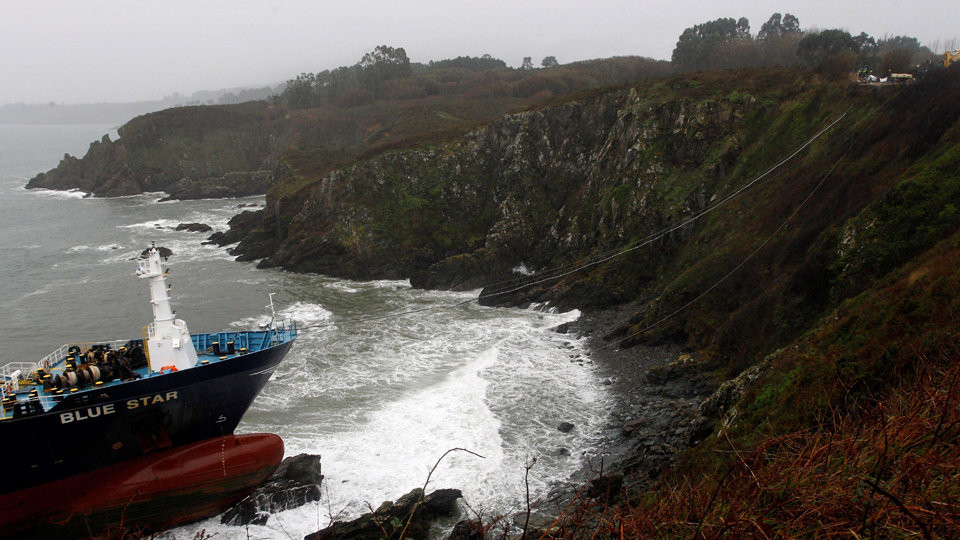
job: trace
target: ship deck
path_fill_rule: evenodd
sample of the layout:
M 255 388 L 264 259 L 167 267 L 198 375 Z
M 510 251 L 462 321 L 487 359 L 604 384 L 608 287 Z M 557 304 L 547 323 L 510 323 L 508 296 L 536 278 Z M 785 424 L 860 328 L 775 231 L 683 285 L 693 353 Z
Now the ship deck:
M 66 344 L 37 362 L 12 362 L 0 367 L 0 394 L 3 398 L 0 421 L 10 419 L 24 414 L 35 414 L 49 411 L 67 395 L 119 386 L 135 380 L 164 376 L 174 370 L 163 367 L 151 371 L 149 361 L 139 365 L 130 365 L 125 377 L 104 377 L 98 380 L 86 380 L 76 375 L 83 367 L 99 365 L 85 362 L 87 353 L 91 351 L 115 351 L 143 346 L 143 339 Z M 198 357 L 195 367 L 229 361 L 239 357 L 282 344 L 294 339 L 298 333 L 295 323 L 284 321 L 274 329 L 253 331 L 233 331 L 193 334 L 191 338 Z M 59 377 L 60 381 L 77 381 L 69 386 L 53 384 Z

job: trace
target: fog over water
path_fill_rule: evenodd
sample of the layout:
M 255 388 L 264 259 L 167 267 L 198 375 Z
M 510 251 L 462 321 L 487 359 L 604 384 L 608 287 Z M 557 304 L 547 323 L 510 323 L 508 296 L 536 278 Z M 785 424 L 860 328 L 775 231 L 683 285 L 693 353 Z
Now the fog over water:
M 265 309 L 268 293 L 274 292 L 279 312 L 304 327 L 300 337 L 240 425 L 237 433 L 275 432 L 284 438 L 287 456 L 305 452 L 323 455 L 323 501 L 273 515 L 265 527 L 250 526 L 253 538 L 298 538 L 325 525 L 333 514 L 347 519 L 423 485 L 431 468 L 448 448 L 464 447 L 482 456 L 452 453 L 439 466 L 428 489 L 460 488 L 471 506 L 487 514 L 517 511 L 523 499 L 524 464 L 537 457 L 530 479 L 534 495 L 545 493 L 554 482 L 565 480 L 595 448 L 610 399 L 578 340 L 548 329 L 578 317 L 576 312 L 560 314 L 530 310 L 485 308 L 474 303 L 356 324 L 352 319 L 462 303 L 478 294 L 413 290 L 406 281 L 355 282 L 255 268 L 255 264 L 234 262 L 223 248 L 201 245 L 206 235 L 171 230 L 180 222 L 203 222 L 222 230 L 239 206 L 262 206 L 263 197 L 159 203 L 160 193 L 111 199 L 83 198 L 81 193 L 24 190 L 23 186 L 32 174 L 53 167 L 64 151 L 81 155 L 87 144 L 109 130 L 111 126 L 0 126 L 0 273 L 3 277 L 0 318 L 5 344 L 2 361 L 37 359 L 67 342 L 138 337 L 151 315 L 146 285 L 134 277 L 136 255 L 153 240 L 172 249 L 170 280 L 174 307 L 195 332 L 254 325 Z M 224 526 L 215 518 L 164 534 L 164 538 L 192 538 L 200 529 L 228 538 L 246 534 L 247 529 Z M 569 434 L 556 429 L 562 421 L 576 424 Z

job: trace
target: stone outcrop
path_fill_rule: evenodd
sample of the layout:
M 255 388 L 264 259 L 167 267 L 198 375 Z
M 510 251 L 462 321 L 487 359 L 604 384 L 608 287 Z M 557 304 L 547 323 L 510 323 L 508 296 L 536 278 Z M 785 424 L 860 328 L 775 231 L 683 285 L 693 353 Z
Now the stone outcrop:
M 623 90 L 542 110 L 508 115 L 458 141 L 434 147 L 389 152 L 332 172 L 292 196 L 270 196 L 260 222 L 249 230 L 236 251 L 264 259 L 260 265 L 360 279 L 409 277 L 416 287 L 470 289 L 489 282 L 519 277 L 512 270 L 523 265 L 535 271 L 609 248 L 665 222 L 700 210 L 714 192 L 716 178 L 724 176 L 727 163 L 736 158 L 743 119 L 757 107 L 750 101 L 676 99 L 662 104 L 634 90 Z M 298 171 L 281 163 L 276 172 L 276 185 L 304 184 Z M 607 303 L 617 300 L 616 294 L 582 291 L 571 303 Z M 684 176 L 684 182 L 664 190 L 663 184 Z
M 106 136 L 100 141 L 92 143 L 82 160 L 66 154 L 57 167 L 30 180 L 26 187 L 64 190 L 77 189 L 99 196 L 120 196 L 152 191 L 169 191 L 173 198 L 214 198 L 265 193 L 270 181 L 269 171 L 275 165 L 278 153 L 287 145 L 282 124 L 276 117 L 276 112 L 265 102 L 250 102 L 238 105 L 193 107 L 179 107 L 135 118 L 117 130 L 121 138 L 115 141 Z
M 118 142 L 112 141 L 108 135 L 104 135 L 102 139 L 92 143 L 82 160 L 66 153 L 57 167 L 45 173 L 40 173 L 26 184 L 29 189 L 42 188 L 60 190 L 70 190 L 74 189 L 93 194 L 128 195 L 140 193 L 144 190 L 136 179 L 136 174 L 122 158 Z
M 241 197 L 266 193 L 272 181 L 272 171 L 266 170 L 246 172 L 231 172 L 221 176 L 199 179 L 183 178 L 171 185 L 165 190 L 170 194 L 165 200 L 178 200 L 224 198 Z
M 211 226 L 206 224 L 200 223 L 180 223 L 173 229 L 177 231 L 200 232 L 209 232 L 213 230 Z
M 430 527 L 436 519 L 453 517 L 458 513 L 457 499 L 462 497 L 461 491 L 454 489 L 443 489 L 434 491 L 424 497 L 422 489 L 416 488 L 395 502 L 386 501 L 375 511 L 348 522 L 336 522 L 328 527 L 317 532 L 306 536 L 304 540 L 329 540 L 338 539 L 361 540 L 381 540 L 385 538 L 398 538 L 425 539 L 429 538 Z
M 232 525 L 242 525 L 251 524 L 262 525 L 267 523 L 271 514 L 298 507 L 321 498 L 320 484 L 322 480 L 320 456 L 316 455 L 301 454 L 296 456 L 285 458 L 271 477 L 251 494 L 235 504 L 222 514 L 221 523 Z
M 216 232 L 209 237 L 210 241 L 218 245 L 224 246 L 238 242 L 248 233 L 243 232 L 260 222 L 260 216 L 258 212 L 249 210 L 245 210 L 231 218 L 228 222 L 230 228 L 224 232 Z
M 157 246 L 157 251 L 158 249 L 160 255 L 164 260 L 172 256 L 173 256 L 173 252 L 169 248 L 162 246 Z M 150 248 L 147 248 L 142 251 L 139 258 L 147 258 Z

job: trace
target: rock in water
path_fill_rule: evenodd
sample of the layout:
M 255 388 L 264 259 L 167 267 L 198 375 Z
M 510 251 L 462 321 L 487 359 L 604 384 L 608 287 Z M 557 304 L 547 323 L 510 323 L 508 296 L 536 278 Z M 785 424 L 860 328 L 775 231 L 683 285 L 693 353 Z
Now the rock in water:
M 297 456 L 284 459 L 270 478 L 252 493 L 234 505 L 221 515 L 221 523 L 231 525 L 244 525 L 249 524 L 264 525 L 268 521 L 270 514 L 301 506 L 310 502 L 319 500 L 321 493 L 319 485 L 322 480 L 320 455 L 301 454 Z
M 173 255 L 172 251 L 168 248 L 161 246 L 156 246 L 159 251 L 161 258 L 166 259 Z M 140 255 L 141 258 L 146 258 L 149 252 L 149 248 L 142 251 Z
M 250 171 L 231 172 L 220 176 L 202 178 L 196 180 L 189 177 L 182 178 L 166 188 L 170 196 L 162 200 L 180 200 L 241 197 L 266 193 L 272 181 L 272 171 L 264 170 Z
M 246 235 L 257 227 L 260 222 L 261 215 L 259 213 L 247 210 L 240 213 L 231 218 L 228 223 L 230 229 L 226 232 L 214 232 L 208 239 L 217 245 L 223 246 L 240 241 Z
M 393 538 L 404 532 L 403 538 L 426 539 L 432 522 L 441 517 L 452 517 L 457 511 L 456 500 L 462 497 L 461 491 L 454 489 L 443 489 L 437 490 L 424 497 L 422 488 L 416 488 L 395 502 L 385 501 L 375 512 L 365 514 L 355 520 L 348 522 L 336 522 L 324 529 L 306 536 L 304 540 L 327 540 L 340 539 L 363 540 L 379 540 L 383 538 Z
M 175 231 L 202 232 L 207 232 L 212 231 L 212 227 L 209 225 L 201 223 L 181 223 L 176 226 Z
M 448 536 L 446 540 L 484 540 L 483 524 L 478 520 L 464 520 L 457 523 L 454 528 Z

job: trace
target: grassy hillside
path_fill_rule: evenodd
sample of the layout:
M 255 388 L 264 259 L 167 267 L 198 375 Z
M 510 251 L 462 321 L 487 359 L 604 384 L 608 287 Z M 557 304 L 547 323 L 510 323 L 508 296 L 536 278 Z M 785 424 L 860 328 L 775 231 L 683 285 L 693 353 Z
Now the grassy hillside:
M 677 469 L 646 492 L 631 492 L 595 526 L 605 533 L 639 537 L 858 534 L 951 536 L 956 530 L 957 407 L 950 381 L 956 376 L 956 303 L 960 178 L 960 68 L 933 71 L 914 85 L 877 87 L 826 80 L 803 70 L 769 69 L 687 74 L 615 89 L 589 91 L 553 101 L 548 106 L 504 117 L 459 139 L 401 145 L 330 172 L 301 173 L 313 161 L 288 159 L 289 196 L 300 201 L 285 217 L 282 242 L 263 243 L 267 262 L 298 270 L 365 276 L 382 272 L 410 272 L 418 283 L 447 287 L 520 278 L 509 271 L 520 264 L 558 276 L 500 297 L 508 304 L 536 301 L 594 310 L 630 303 L 640 306 L 631 320 L 610 335 L 623 348 L 671 340 L 692 349 L 696 373 L 725 384 L 725 405 L 697 420 L 695 446 L 684 453 Z M 617 251 L 625 252 L 598 265 L 582 266 Z M 593 531 L 583 522 L 570 535 Z M 651 233 L 671 231 L 648 244 Z
M 960 235 L 954 233 L 859 295 L 843 303 L 799 339 L 769 357 L 737 406 L 725 414 L 722 427 L 700 447 L 686 451 L 677 468 L 644 493 L 631 493 L 628 505 L 618 506 L 598 528 L 608 533 L 651 538 L 698 537 L 897 537 L 952 538 L 960 531 L 960 407 L 957 402 L 960 388 L 960 338 L 956 332 L 960 305 L 955 292 L 960 283 Z
M 746 127 L 763 135 L 747 138 L 732 170 L 749 179 L 835 117 L 847 113 L 841 125 L 775 177 L 706 219 L 653 279 L 663 293 L 620 334 L 625 344 L 678 338 L 696 348 L 701 370 L 713 369 L 721 381 L 739 373 L 717 392 L 727 400 L 709 421 L 714 431 L 703 443 L 684 452 L 675 468 L 646 491 L 623 493 L 626 502 L 608 508 L 588 500 L 562 520 L 565 536 L 601 534 L 628 537 L 901 537 L 948 538 L 960 535 L 960 439 L 958 301 L 955 292 L 960 284 L 960 122 L 960 70 L 938 71 L 912 88 L 872 89 L 839 86 L 775 101 L 776 117 L 760 115 Z M 629 273 L 629 261 L 593 272 L 595 280 Z M 603 516 L 599 524 L 582 520 L 584 508 Z M 653 324 L 693 301 L 688 308 L 660 325 Z
M 363 86 L 342 91 L 309 107 L 288 107 L 286 115 L 296 136 L 286 157 L 297 170 L 300 178 L 308 184 L 330 170 L 392 150 L 419 147 L 459 138 L 466 132 L 510 113 L 524 110 L 581 91 L 666 75 L 671 69 L 669 64 L 640 57 L 616 57 L 607 59 L 578 62 L 546 69 L 521 70 L 502 68 L 474 70 L 447 66 L 448 60 L 429 67 L 421 66 L 410 76 L 386 81 L 376 87 L 380 95 L 376 97 Z M 350 101 L 351 91 L 365 91 L 366 99 Z M 292 194 L 291 186 L 282 186 L 282 194 Z M 279 104 L 288 101 L 281 95 Z
M 297 178 L 281 178 L 274 195 L 278 198 L 290 195 L 334 169 L 388 150 L 454 139 L 468 131 L 508 113 L 519 111 L 579 90 L 663 75 L 670 70 L 669 64 L 638 57 L 623 57 L 574 63 L 547 69 L 514 70 L 502 68 L 477 71 L 440 64 L 430 67 L 421 66 L 410 76 L 351 87 L 327 100 L 294 106 L 285 94 L 269 103 L 262 101 L 229 105 L 178 107 L 140 116 L 120 127 L 121 140 L 96 142 L 82 159 L 67 156 L 58 167 L 31 179 L 28 188 L 79 189 L 101 196 L 127 195 L 144 191 L 168 190 L 182 178 L 209 183 L 232 173 L 251 173 L 274 168 L 283 156 L 298 170 Z

